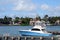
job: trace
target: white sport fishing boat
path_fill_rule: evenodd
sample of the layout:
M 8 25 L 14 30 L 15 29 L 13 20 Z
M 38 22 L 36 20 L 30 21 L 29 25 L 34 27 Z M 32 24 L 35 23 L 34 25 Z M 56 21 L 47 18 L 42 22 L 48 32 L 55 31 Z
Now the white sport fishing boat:
M 44 25 L 45 27 L 45 24 L 44 23 L 40 21 L 36 21 L 35 24 L 35 25 L 32 29 L 26 30 L 20 30 L 19 33 L 23 36 L 52 36 L 52 33 L 48 33 L 45 29 Z

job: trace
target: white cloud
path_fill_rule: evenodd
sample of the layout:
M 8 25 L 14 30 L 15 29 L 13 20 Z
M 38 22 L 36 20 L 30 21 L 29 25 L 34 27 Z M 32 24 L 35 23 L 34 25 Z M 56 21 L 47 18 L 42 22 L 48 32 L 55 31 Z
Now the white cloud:
M 12 9 L 15 10 L 24 10 L 27 11 L 25 10 L 29 11 L 34 10 L 36 6 L 30 1 L 32 0 L 19 0 L 16 4 L 14 8 Z
M 3 12 L 8 10 L 12 10 L 12 9 L 14 5 L 17 1 L 18 0 L 0 0 L 0 12 Z
M 57 6 L 55 9 L 56 12 L 60 12 L 60 6 Z
M 31 12 L 26 14 L 25 15 L 25 16 L 35 18 L 37 13 Z
M 55 13 L 56 14 L 60 13 L 60 6 L 55 6 L 57 7 L 51 7 L 53 8 L 50 7 L 49 11 Z
M 16 2 L 18 0 L 0 0 L 0 5 L 3 4 L 3 5 L 7 4 Z
M 31 11 L 36 9 L 36 5 L 31 1 L 33 0 L 0 0 L 0 6 L 4 6 L 2 7 L 6 10 L 13 10 L 16 11 L 14 10 L 18 11 L 22 11 L 20 10 L 25 11 Z
M 43 4 L 39 7 L 43 10 L 48 10 L 49 8 L 50 7 L 46 4 Z
M 50 6 L 46 4 L 42 4 L 40 7 L 41 10 L 44 11 L 46 10 L 48 13 L 46 14 L 52 14 L 53 15 L 54 13 L 55 16 L 60 14 L 60 6 L 55 6 L 57 7 Z
M 0 8 L 0 12 L 5 12 L 6 9 L 4 8 Z

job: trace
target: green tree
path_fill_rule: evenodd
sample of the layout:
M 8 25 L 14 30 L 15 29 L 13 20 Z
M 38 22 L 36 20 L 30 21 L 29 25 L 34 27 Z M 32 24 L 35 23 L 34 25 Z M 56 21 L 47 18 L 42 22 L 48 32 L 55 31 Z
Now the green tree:
M 18 23 L 20 18 L 19 17 L 15 17 L 15 18 L 14 22 L 17 23 Z
M 43 20 L 48 21 L 49 16 L 47 15 L 45 15 L 43 19 Z
M 5 15 L 3 24 L 9 24 L 9 21 L 7 15 L 6 17 Z
M 7 21 L 12 21 L 12 18 L 10 17 L 6 18 L 9 20 Z
M 3 24 L 3 18 L 0 18 L 0 24 Z
M 49 19 L 47 20 L 51 21 L 49 22 L 53 24 L 58 20 L 60 20 L 60 17 L 49 17 Z
M 27 17 L 23 18 L 22 16 L 21 18 L 23 26 L 24 25 L 29 25 L 30 19 L 32 18 Z

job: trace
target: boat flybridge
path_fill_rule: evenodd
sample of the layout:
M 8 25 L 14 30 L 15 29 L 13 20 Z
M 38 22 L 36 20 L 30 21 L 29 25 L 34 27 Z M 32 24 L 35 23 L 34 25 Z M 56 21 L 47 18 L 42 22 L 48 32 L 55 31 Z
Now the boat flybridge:
M 44 23 L 40 21 L 36 21 L 35 24 L 35 25 L 32 29 L 26 30 L 20 30 L 19 33 L 23 36 L 52 36 L 52 33 L 48 33 L 45 29 L 46 29 L 45 26 L 46 26 L 45 23 Z

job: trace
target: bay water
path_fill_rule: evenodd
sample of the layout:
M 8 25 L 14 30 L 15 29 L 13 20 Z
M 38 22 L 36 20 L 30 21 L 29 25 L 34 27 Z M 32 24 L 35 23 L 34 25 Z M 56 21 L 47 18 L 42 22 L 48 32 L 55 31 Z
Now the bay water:
M 0 26 L 0 35 L 9 34 L 11 36 L 16 36 L 20 35 L 19 31 L 22 30 L 27 30 L 32 28 L 34 26 Z M 60 32 L 60 26 L 46 26 L 46 31 L 56 31 Z

